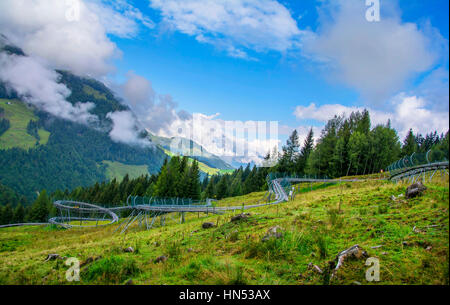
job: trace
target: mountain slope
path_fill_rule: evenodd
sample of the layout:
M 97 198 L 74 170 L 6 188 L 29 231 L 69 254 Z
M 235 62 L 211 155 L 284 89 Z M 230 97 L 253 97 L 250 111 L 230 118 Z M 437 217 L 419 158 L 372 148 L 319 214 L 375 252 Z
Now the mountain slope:
M 139 134 L 142 140 L 148 139 L 149 146 L 123 144 L 113 141 L 109 135 L 113 125 L 108 113 L 131 111 L 106 85 L 94 79 L 77 76 L 68 71 L 58 71 L 59 82 L 67 87 L 72 93 L 65 99 L 74 106 L 80 103 L 91 103 L 95 106 L 88 111 L 99 119 L 94 122 L 83 122 L 79 123 L 62 119 L 24 103 L 19 95 L 7 83 L 0 81 L 0 119 L 10 125 L 5 131 L 0 132 L 0 184 L 12 189 L 19 195 L 24 195 L 32 201 L 40 190 L 46 189 L 50 192 L 60 189 L 72 189 L 79 186 L 87 186 L 99 182 L 115 178 L 120 179 L 127 173 L 132 177 L 144 174 L 159 172 L 165 158 L 170 157 L 171 153 L 166 154 L 165 149 L 170 148 L 170 139 L 153 136 L 143 131 Z M 204 150 L 200 145 L 185 139 L 181 139 L 186 145 L 186 141 L 198 152 L 203 152 L 203 157 L 192 157 L 198 159 L 202 176 L 216 174 L 221 170 L 232 170 L 231 166 Z M 14 46 L 0 45 L 0 53 L 4 52 L 10 56 L 26 56 L 23 51 Z M 152 140 L 157 145 L 152 145 Z
M 223 170 L 233 170 L 234 168 L 230 165 L 217 156 L 208 152 L 205 148 L 193 141 L 185 138 L 177 137 L 168 138 L 156 136 L 150 134 L 149 137 L 151 141 L 157 144 L 174 154 L 183 155 L 188 156 L 199 161 L 212 168 Z M 170 144 L 175 143 L 172 145 Z
M 100 119 L 92 126 L 61 119 L 38 109 L 21 101 L 17 93 L 7 84 L 0 81 L 0 96 L 1 120 L 9 120 L 9 128 L 0 134 L 0 184 L 13 190 L 19 195 L 24 195 L 30 200 L 34 199 L 37 193 L 44 188 L 51 192 L 57 189 L 72 189 L 78 186 L 85 186 L 113 178 L 115 172 L 119 179 L 123 172 L 114 170 L 114 165 L 122 164 L 121 171 L 128 166 L 139 168 L 140 173 L 157 173 L 167 156 L 162 149 L 149 143 L 148 147 L 128 145 L 123 143 L 114 142 L 109 135 L 112 121 L 106 115 L 110 112 L 129 110 L 104 84 L 94 79 L 79 77 L 67 71 L 57 71 L 60 75 L 60 82 L 70 89 L 71 94 L 66 100 L 73 104 L 90 102 L 96 106 L 89 111 Z M 26 56 L 20 49 L 13 46 L 0 46 L 0 51 L 17 56 Z
M 6 149 L 16 147 L 18 147 L 26 149 L 31 148 L 36 146 L 36 143 L 42 144 L 46 144 L 50 134 L 45 130 L 41 128 L 38 129 L 38 138 L 27 132 L 27 127 L 30 121 L 36 122 L 40 119 L 32 112 L 34 111 L 21 102 L 16 100 L 0 99 L 0 108 L 2 108 L 4 112 L 4 117 L 10 122 L 10 126 L 0 137 L 0 149 Z

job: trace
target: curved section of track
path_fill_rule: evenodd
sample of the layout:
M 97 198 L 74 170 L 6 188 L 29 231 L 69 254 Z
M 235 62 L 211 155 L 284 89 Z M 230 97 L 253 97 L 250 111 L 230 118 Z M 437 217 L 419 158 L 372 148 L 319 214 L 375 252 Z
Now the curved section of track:
M 281 178 L 268 179 L 269 189 L 268 193 L 274 194 L 274 200 L 269 202 L 243 206 L 237 206 L 219 207 L 213 206 L 209 198 L 204 205 L 168 205 L 152 204 L 130 205 L 108 208 L 93 204 L 67 200 L 54 201 L 54 206 L 60 211 L 60 216 L 51 218 L 48 223 L 41 223 L 35 224 L 29 223 L 0 226 L 0 228 L 5 227 L 52 224 L 68 228 L 106 226 L 119 222 L 119 217 L 116 212 L 127 210 L 134 210 L 135 214 L 150 212 L 161 214 L 177 212 L 179 213 L 190 212 L 220 214 L 229 211 L 242 210 L 246 210 L 264 206 L 280 204 L 289 200 L 289 197 L 282 184 L 291 183 L 309 183 L 332 182 L 336 183 L 343 182 L 348 182 L 365 181 L 358 179 L 322 179 L 299 177 L 285 177 Z M 85 224 L 85 222 L 95 222 L 95 224 Z M 79 220 L 80 224 L 76 224 Z
M 118 222 L 119 218 L 116 213 L 113 212 L 112 209 L 105 208 L 97 205 L 82 202 L 72 201 L 54 201 L 54 206 L 61 212 L 61 216 L 49 219 L 49 223 L 62 226 L 67 228 L 78 227 L 92 227 L 109 225 Z M 81 216 L 70 217 L 70 212 L 71 212 Z M 96 224 L 87 224 L 83 224 L 83 222 L 96 222 Z M 67 213 L 65 217 L 63 211 L 67 211 Z M 80 215 L 85 215 L 91 216 L 89 217 L 85 217 Z M 80 225 L 75 223 L 80 220 Z M 98 222 L 102 222 L 99 225 Z
M 449 163 L 450 162 L 447 161 L 443 162 L 439 162 L 427 164 L 425 164 L 409 167 L 403 168 L 394 172 L 391 173 L 390 180 L 400 180 L 405 178 L 422 174 L 428 172 L 433 172 L 441 170 L 448 170 L 449 168 Z

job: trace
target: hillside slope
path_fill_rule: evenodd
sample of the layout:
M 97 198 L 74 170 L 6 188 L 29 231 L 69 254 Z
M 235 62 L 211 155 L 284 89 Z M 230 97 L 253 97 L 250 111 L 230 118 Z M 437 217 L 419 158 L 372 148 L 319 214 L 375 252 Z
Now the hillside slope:
M 0 118 L 2 122 L 0 130 L 0 184 L 12 189 L 19 195 L 24 195 L 32 201 L 40 190 L 45 189 L 51 192 L 57 189 L 71 189 L 75 187 L 91 185 L 95 183 L 115 178 L 120 179 L 128 172 L 132 178 L 138 175 L 159 172 L 164 160 L 171 155 L 165 153 L 163 148 L 157 145 L 151 145 L 152 139 L 163 146 L 169 139 L 150 136 L 149 147 L 136 146 L 114 142 L 108 134 L 112 127 L 112 121 L 106 114 L 118 111 L 131 111 L 111 90 L 102 83 L 94 79 L 76 76 L 69 71 L 56 71 L 60 77 L 59 81 L 71 91 L 66 100 L 74 105 L 78 103 L 92 103 L 96 106 L 88 111 L 99 119 L 88 126 L 60 119 L 23 103 L 17 93 L 6 83 L 0 81 Z M 201 176 L 216 174 L 222 169 L 231 170 L 230 166 L 217 157 L 206 152 L 206 157 L 200 164 Z M 11 56 L 26 56 L 23 51 L 14 46 L 8 45 L 0 44 L 0 53 L 5 52 Z M 143 130 L 141 134 L 143 140 L 147 136 Z M 195 144 L 196 149 L 204 149 L 200 146 Z
M 195 159 L 200 162 L 211 168 L 221 170 L 233 170 L 234 168 L 230 165 L 217 156 L 208 152 L 204 147 L 193 141 L 188 139 L 179 137 L 167 138 L 149 134 L 151 141 L 159 145 L 165 149 L 173 154 L 178 155 L 190 156 L 190 158 Z M 181 147 L 183 148 L 176 148 Z
M 231 214 L 210 216 L 189 214 L 185 224 L 180 224 L 178 215 L 168 216 L 165 227 L 160 227 L 158 221 L 155 228 L 147 231 L 134 225 L 125 236 L 113 232 L 116 227 L 64 230 L 41 227 L 12 228 L 0 230 L 0 284 L 69 284 L 65 279 L 66 268 L 62 260 L 43 262 L 48 253 L 57 253 L 62 256 L 78 258 L 82 262 L 98 259 L 82 267 L 80 284 L 122 284 L 131 279 L 137 284 L 320 284 L 351 284 L 357 282 L 364 284 L 448 284 L 449 232 L 449 194 L 448 177 L 444 182 L 436 177 L 433 183 L 427 183 L 428 190 L 419 198 L 391 200 L 391 196 L 404 193 L 407 185 L 381 181 L 357 182 L 331 186 L 298 195 L 294 201 L 250 210 L 251 216 L 245 221 L 230 222 Z M 378 258 L 380 262 L 380 282 L 367 282 L 365 278 L 366 267 L 365 260 L 346 260 L 334 278 L 330 280 L 330 271 L 327 267 L 339 252 L 356 244 L 367 251 L 370 257 Z M 265 242 L 260 240 L 272 226 L 280 226 L 283 230 L 283 237 Z M 263 193 L 257 193 L 233 199 L 235 205 L 262 198 Z M 207 221 L 212 222 L 218 226 L 210 229 L 202 229 L 201 224 Z M 158 263 L 154 260 L 163 254 L 168 257 L 166 262 Z M 134 253 L 124 253 L 123 249 L 130 246 L 135 249 Z M 309 267 L 310 263 L 319 267 L 323 274 Z M 230 198 L 222 204 L 230 204 Z M 340 202 L 341 212 L 336 209 Z
M 38 192 L 45 188 L 51 192 L 57 189 L 70 189 L 80 186 L 86 186 L 112 178 L 117 171 L 111 170 L 111 164 L 123 164 L 122 169 L 129 167 L 138 166 L 141 173 L 157 173 L 167 156 L 163 150 L 153 145 L 146 147 L 129 145 L 112 141 L 108 134 L 111 129 L 111 121 L 106 114 L 110 112 L 129 110 L 104 84 L 96 80 L 77 76 L 67 71 L 57 71 L 60 76 L 60 82 L 70 89 L 71 94 L 66 100 L 73 104 L 90 102 L 96 106 L 89 111 L 98 117 L 98 121 L 89 126 L 61 119 L 22 102 L 16 92 L 9 87 L 7 83 L 0 82 L 0 104 L 2 120 L 7 120 L 9 128 L 0 134 L 0 184 L 10 188 L 20 195 L 25 195 L 29 200 L 33 200 Z M 6 52 L 15 56 L 27 56 L 19 49 L 12 46 L 0 46 L 0 52 Z M 109 166 L 102 161 L 110 161 Z
M 4 111 L 4 118 L 8 119 L 11 125 L 7 131 L 0 135 L 0 149 L 6 149 L 16 147 L 25 149 L 32 148 L 39 144 L 45 145 L 48 141 L 50 135 L 49 132 L 41 128 L 38 129 L 39 139 L 27 132 L 27 127 L 30 121 L 36 122 L 40 119 L 33 113 L 33 110 L 28 107 L 23 103 L 17 100 L 0 99 L 0 106 Z

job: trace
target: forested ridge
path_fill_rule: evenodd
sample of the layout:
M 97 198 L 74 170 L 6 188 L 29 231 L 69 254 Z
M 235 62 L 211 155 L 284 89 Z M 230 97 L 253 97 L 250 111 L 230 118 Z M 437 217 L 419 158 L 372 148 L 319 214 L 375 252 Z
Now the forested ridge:
M 37 192 L 43 189 L 54 191 L 58 189 L 72 189 L 79 186 L 86 186 L 91 185 L 98 181 L 106 181 L 104 165 L 100 165 L 102 160 L 108 160 L 137 165 L 147 164 L 150 172 L 157 172 L 164 160 L 165 153 L 156 146 L 147 148 L 136 146 L 130 146 L 125 144 L 113 142 L 107 134 L 82 125 L 55 118 L 43 119 L 43 127 L 52 133 L 46 145 L 39 145 L 35 148 L 27 150 L 16 148 L 0 151 L 0 165 L 2 169 L 0 175 L 0 183 L 14 189 L 17 193 L 25 195 L 31 200 Z M 42 119 L 46 114 L 40 114 Z

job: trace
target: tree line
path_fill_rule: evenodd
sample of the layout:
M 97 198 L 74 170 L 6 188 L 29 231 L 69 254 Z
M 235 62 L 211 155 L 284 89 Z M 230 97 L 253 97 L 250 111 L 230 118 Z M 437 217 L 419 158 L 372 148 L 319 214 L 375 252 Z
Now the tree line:
M 448 138 L 448 133 L 439 135 L 435 131 L 424 136 L 420 134 L 414 135 L 412 128 L 401 144 L 395 129 L 391 127 L 390 120 L 385 124 L 380 124 L 371 129 L 371 123 L 369 110 L 351 112 L 350 117 L 340 116 L 335 116 L 327 122 L 315 144 L 312 127 L 301 147 L 297 131 L 293 131 L 280 153 L 275 152 L 278 163 L 273 169 L 274 171 L 291 174 L 305 175 L 322 175 L 334 178 L 343 176 L 371 174 L 382 171 L 393 162 L 406 155 L 410 155 L 414 152 L 421 153 L 432 149 L 441 153 L 439 158 L 448 160 L 449 143 Z M 274 158 L 269 154 L 267 158 Z
M 376 173 L 402 157 L 414 153 L 425 153 L 430 149 L 438 153 L 441 159 L 449 159 L 449 133 L 439 135 L 436 131 L 425 135 L 415 134 L 410 130 L 402 143 L 389 122 L 371 128 L 370 113 L 365 109 L 363 112 L 352 112 L 349 117 L 337 116 L 328 121 L 319 138 L 315 141 L 312 127 L 304 141 L 300 146 L 298 132 L 294 130 L 279 153 L 276 149 L 266 154 L 264 162 L 277 161 L 269 167 L 259 167 L 248 165 L 240 168 L 231 173 L 208 176 L 201 180 L 197 161 L 185 157 L 175 156 L 165 161 L 157 174 L 145 175 L 131 180 L 127 174 L 120 182 L 115 179 L 110 181 L 98 182 L 90 186 L 79 186 L 73 189 L 57 190 L 50 195 L 42 191 L 32 205 L 24 205 L 25 198 L 19 198 L 11 188 L 0 185 L 0 205 L 0 224 L 25 221 L 45 222 L 54 212 L 51 202 L 56 199 L 69 199 L 106 205 L 124 205 L 129 195 L 147 197 L 171 198 L 169 197 L 190 198 L 194 200 L 215 199 L 238 196 L 267 189 L 266 176 L 272 172 L 302 175 L 326 175 L 331 178 L 349 175 L 356 175 Z

